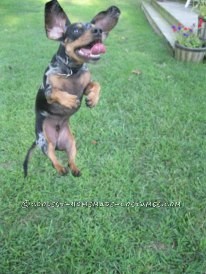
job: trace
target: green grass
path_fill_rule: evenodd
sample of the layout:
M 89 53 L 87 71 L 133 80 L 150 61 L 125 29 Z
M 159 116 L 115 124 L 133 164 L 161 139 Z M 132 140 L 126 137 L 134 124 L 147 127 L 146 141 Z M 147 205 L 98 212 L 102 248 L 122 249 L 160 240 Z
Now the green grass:
M 0 162 L 1 199 L 0 216 L 0 274 L 21 273 L 70 273 L 86 274 L 91 273 L 125 274 L 138 273 L 206 273 L 206 225 L 205 221 L 206 207 L 205 165 L 206 153 L 206 102 L 205 97 L 206 65 L 185 64 L 175 61 L 162 39 L 152 31 L 140 8 L 139 2 L 134 0 L 122 1 L 83 1 L 61 1 L 62 5 L 73 21 L 79 19 L 85 21 L 92 18 L 97 12 L 112 4 L 118 5 L 122 11 L 121 20 L 106 42 L 108 52 L 96 66 L 90 66 L 94 78 L 102 84 L 102 95 L 99 105 L 90 111 L 84 104 L 80 110 L 71 120 L 71 126 L 76 138 L 78 150 L 77 164 L 82 170 L 82 177 L 76 179 L 70 175 L 63 177 L 56 174 L 49 161 L 40 151 L 36 150 L 30 162 L 28 179 L 23 180 L 22 163 L 27 150 L 34 139 L 34 101 L 38 87 L 41 83 L 43 72 L 55 51 L 58 45 L 45 37 L 43 22 L 43 6 L 46 1 L 16 0 L 1 0 L 0 19 L 1 24 L 0 77 L 0 123 L 1 127 L 0 136 L 1 145 Z M 110 207 L 74 207 L 70 206 L 58 207 L 36 207 L 22 208 L 22 203 L 26 200 L 33 202 L 49 202 L 70 203 L 74 201 L 127 203 L 128 202 L 146 202 L 177 203 L 177 207 L 148 207 L 141 205 L 133 207 L 114 206 Z M 67 159 L 63 153 L 57 153 L 63 163 Z M 139 75 L 132 73 L 133 69 L 141 71 Z

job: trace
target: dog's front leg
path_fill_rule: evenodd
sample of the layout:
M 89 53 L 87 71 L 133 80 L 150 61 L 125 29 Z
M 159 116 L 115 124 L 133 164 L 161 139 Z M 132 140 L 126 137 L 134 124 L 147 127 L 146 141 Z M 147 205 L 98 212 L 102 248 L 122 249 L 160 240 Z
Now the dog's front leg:
M 90 82 L 86 88 L 86 89 L 84 93 L 87 97 L 86 98 L 86 105 L 91 108 L 95 106 L 98 102 L 99 101 L 100 93 L 101 88 L 99 83 L 97 82 Z
M 73 108 L 77 108 L 80 102 L 79 101 L 76 95 L 74 95 L 70 94 L 65 91 L 60 90 L 57 88 L 52 88 L 46 91 L 46 98 L 48 103 L 50 104 L 54 103 L 58 103 L 63 106 L 71 109 Z

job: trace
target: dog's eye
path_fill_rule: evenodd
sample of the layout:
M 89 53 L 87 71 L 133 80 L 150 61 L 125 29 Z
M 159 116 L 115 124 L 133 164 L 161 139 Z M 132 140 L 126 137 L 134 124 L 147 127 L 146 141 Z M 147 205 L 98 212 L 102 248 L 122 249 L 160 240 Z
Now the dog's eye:
M 91 23 L 86 23 L 85 26 L 86 29 L 91 29 L 92 25 Z
M 81 30 L 77 28 L 75 28 L 73 32 L 75 33 L 73 34 L 79 34 Z
M 77 36 L 81 35 L 83 33 L 84 29 L 83 25 L 79 23 L 78 25 L 77 23 L 75 27 L 74 25 L 73 32 L 76 37 Z

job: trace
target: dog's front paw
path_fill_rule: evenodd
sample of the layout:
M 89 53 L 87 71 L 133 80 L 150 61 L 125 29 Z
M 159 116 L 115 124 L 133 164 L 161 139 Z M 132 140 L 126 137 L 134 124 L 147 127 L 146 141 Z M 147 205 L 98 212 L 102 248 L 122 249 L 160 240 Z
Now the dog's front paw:
M 98 101 L 99 101 L 100 93 L 100 87 L 99 83 L 95 82 L 90 82 L 86 89 L 85 94 L 87 96 L 86 99 L 86 105 L 91 108 L 97 105 Z
M 77 96 L 66 93 L 64 94 L 66 95 L 62 102 L 62 106 L 63 105 L 66 107 L 71 109 L 79 107 L 80 103 L 80 102 Z
M 87 95 L 85 102 L 86 100 L 86 104 L 88 108 L 89 107 L 91 108 L 96 106 L 99 100 L 99 94 L 94 92 L 90 92 L 88 96 Z
M 53 89 L 51 93 L 46 97 L 49 104 L 57 103 L 65 107 L 70 109 L 79 107 L 80 103 L 80 101 L 76 95 L 74 95 L 67 93 L 67 92 L 56 89 Z

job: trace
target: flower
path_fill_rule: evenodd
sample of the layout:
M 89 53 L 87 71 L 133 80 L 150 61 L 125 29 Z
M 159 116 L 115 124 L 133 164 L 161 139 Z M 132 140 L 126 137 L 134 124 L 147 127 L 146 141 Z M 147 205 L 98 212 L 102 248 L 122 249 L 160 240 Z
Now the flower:
M 176 25 L 172 25 L 172 29 L 174 33 L 175 31 L 176 37 L 176 41 L 181 45 L 190 48 L 201 48 L 203 45 L 203 43 L 201 39 L 199 38 L 197 33 L 195 29 L 195 24 L 194 24 L 190 27 L 183 26 L 183 25 L 179 23 L 176 27 Z
M 203 18 L 200 17 L 198 21 L 198 28 L 202 28 L 203 22 L 204 22 Z

